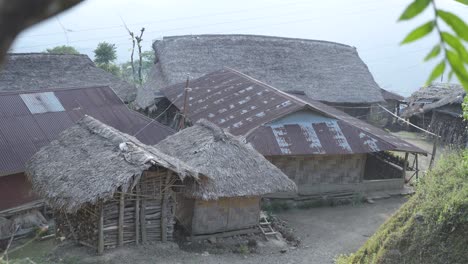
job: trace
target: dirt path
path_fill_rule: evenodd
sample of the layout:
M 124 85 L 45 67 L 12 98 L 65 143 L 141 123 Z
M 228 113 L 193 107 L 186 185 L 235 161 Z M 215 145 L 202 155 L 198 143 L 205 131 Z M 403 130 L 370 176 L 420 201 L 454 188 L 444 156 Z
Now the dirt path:
M 277 214 L 280 218 L 288 221 L 302 240 L 301 246 L 295 249 L 289 248 L 287 252 L 281 253 L 279 248 L 275 248 L 245 255 L 232 253 L 214 254 L 193 253 L 180 250 L 176 244 L 172 243 L 151 245 L 136 247 L 128 247 L 110 251 L 102 256 L 96 256 L 82 247 L 73 246 L 60 248 L 61 254 L 60 259 L 56 258 L 54 263 L 65 263 L 69 264 L 82 263 L 114 263 L 118 264 L 131 263 L 147 264 L 152 263 L 204 263 L 208 264 L 225 263 L 250 263 L 263 264 L 270 263 L 274 264 L 295 263 L 332 263 L 335 256 L 352 252 L 356 250 L 375 232 L 378 227 L 407 200 L 402 197 L 395 197 L 383 200 L 379 200 L 372 204 L 349 205 L 334 207 L 327 207 L 288 211 Z M 43 263 L 51 263 L 50 259 Z

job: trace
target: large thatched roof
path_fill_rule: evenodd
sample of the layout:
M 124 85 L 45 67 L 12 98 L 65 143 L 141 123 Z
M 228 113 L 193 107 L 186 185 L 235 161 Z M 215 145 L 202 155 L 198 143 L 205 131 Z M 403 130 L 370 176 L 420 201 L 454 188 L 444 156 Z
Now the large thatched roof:
M 158 143 L 156 147 L 166 154 L 177 157 L 190 166 L 195 167 L 202 174 L 208 176 L 210 180 L 205 184 L 190 185 L 186 187 L 187 195 L 197 198 L 206 199 L 215 199 L 219 197 L 253 196 L 285 191 L 296 191 L 296 185 L 283 173 L 249 145 L 242 142 L 229 133 L 224 131 L 212 123 L 205 120 L 200 120 L 196 124 L 173 135 Z
M 225 67 L 242 70 L 245 74 L 283 90 L 302 90 L 311 98 L 322 101 L 338 103 L 370 103 L 383 101 L 382 95 L 378 86 L 368 68 L 359 56 L 355 48 L 347 45 L 324 41 L 250 35 L 190 35 L 184 36 L 165 37 L 161 40 L 155 41 L 153 45 L 157 62 L 153 67 L 148 82 L 138 91 L 137 104 L 143 108 L 152 105 L 159 90 L 167 86 L 184 81 L 188 73 L 193 78 L 197 78 L 203 75 Z
M 93 203 L 101 199 L 110 199 L 120 185 L 126 192 L 138 179 L 143 171 L 154 165 L 159 165 L 170 169 L 177 173 L 182 179 L 186 176 L 198 177 L 198 172 L 194 169 L 177 159 L 169 156 L 154 148 L 143 144 L 135 138 L 104 124 L 89 116 L 86 116 L 74 126 L 69 128 L 61 133 L 58 138 L 37 152 L 26 165 L 26 171 L 36 192 L 48 200 L 52 206 L 69 211 L 78 210 L 84 203 Z
M 415 92 L 407 99 L 408 107 L 403 111 L 402 116 L 407 118 L 416 115 L 426 113 L 438 108 L 448 105 L 460 105 L 459 109 L 461 110 L 461 105 L 465 95 L 466 97 L 466 92 L 462 86 L 458 84 L 450 83 L 431 83 L 433 84 L 421 88 Z
M 95 66 L 93 62 L 87 55 L 75 55 L 59 54 L 37 53 L 13 53 L 7 55 L 5 62 L 0 71 L 0 91 L 24 91 L 57 88 L 87 87 L 96 86 L 110 86 L 123 101 L 127 102 L 134 101 L 136 94 L 136 87 L 101 69 Z

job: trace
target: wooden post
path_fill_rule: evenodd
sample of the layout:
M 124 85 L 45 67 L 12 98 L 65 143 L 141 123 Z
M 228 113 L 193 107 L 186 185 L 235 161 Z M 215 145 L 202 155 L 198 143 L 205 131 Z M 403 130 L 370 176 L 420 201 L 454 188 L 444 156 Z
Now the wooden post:
M 163 192 L 163 197 L 161 209 L 161 241 L 166 243 L 167 239 L 167 211 L 168 195 L 168 191 L 167 186 L 169 185 L 171 176 L 171 173 L 168 169 L 166 177 Z
M 123 223 L 124 225 L 124 206 L 125 208 L 124 195 L 123 190 L 121 190 L 119 202 L 119 209 L 118 228 L 118 244 L 119 246 L 123 246 L 123 241 L 124 241 L 123 237 L 124 229 Z
M 416 164 L 415 166 L 416 174 L 416 178 L 417 180 L 419 176 L 419 172 L 418 159 L 418 155 L 419 154 L 415 153 L 415 159 Z
M 408 152 L 405 152 L 405 158 L 403 166 L 403 170 L 402 175 L 403 173 L 403 179 L 406 180 L 406 175 L 407 165 L 409 154 Z
M 433 148 L 431 156 L 430 164 L 429 165 L 429 169 L 432 169 L 436 154 L 438 141 L 438 136 L 436 136 L 434 141 Z
M 140 199 L 139 182 L 136 186 L 136 192 L 135 211 L 135 242 L 138 246 L 139 243 L 140 235 L 140 225 L 139 227 L 140 221 Z
M 145 216 L 146 212 L 146 206 L 145 199 L 144 197 L 141 201 L 140 215 L 141 233 L 142 242 L 143 244 L 147 242 L 147 236 L 146 221 Z
M 99 207 L 99 211 L 98 230 L 98 254 L 102 254 L 104 250 L 104 233 L 103 229 L 104 221 L 104 213 L 103 204 L 101 203 Z
M 185 119 L 185 117 L 187 113 L 187 100 L 189 88 L 188 89 L 189 83 L 189 76 L 187 76 L 186 85 L 185 89 L 184 90 L 184 104 L 182 113 L 182 117 L 181 121 L 179 125 L 179 130 L 185 128 L 186 117 Z

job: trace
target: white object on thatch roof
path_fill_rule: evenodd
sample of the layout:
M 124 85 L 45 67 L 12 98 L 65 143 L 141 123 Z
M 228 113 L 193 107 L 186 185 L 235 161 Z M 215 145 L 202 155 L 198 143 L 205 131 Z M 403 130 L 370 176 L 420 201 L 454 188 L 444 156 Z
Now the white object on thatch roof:
M 26 171 L 36 192 L 43 197 L 56 208 L 60 208 L 70 212 L 77 211 L 84 203 L 94 203 L 101 199 L 106 200 L 111 198 L 120 186 L 124 192 L 130 189 L 139 179 L 142 172 L 155 164 L 169 169 L 175 172 L 183 179 L 187 176 L 198 178 L 198 171 L 175 158 L 169 156 L 150 146 L 145 145 L 135 138 L 104 124 L 89 116 L 85 116 L 74 126 L 67 129 L 60 134 L 58 138 L 37 152 L 26 165 Z
M 308 97 L 316 100 L 335 103 L 372 103 L 384 101 L 379 87 L 366 65 L 358 55 L 356 48 L 347 45 L 325 41 L 253 35 L 189 35 L 168 37 L 155 41 L 153 45 L 155 52 L 156 61 L 149 78 L 145 85 L 137 93 L 137 104 L 143 108 L 151 106 L 154 102 L 154 98 L 159 96 L 159 90 L 167 86 L 185 81 L 188 73 L 191 78 L 198 78 L 203 75 L 217 70 L 226 67 L 242 70 L 247 75 L 285 91 L 290 90 L 297 90 L 304 91 Z
M 155 145 L 158 149 L 167 154 L 178 158 L 190 166 L 196 168 L 200 173 L 209 177 L 209 181 L 204 184 L 186 186 L 186 194 L 194 198 L 199 198 L 207 200 L 223 197 L 255 196 L 278 192 L 296 192 L 297 188 L 294 182 L 289 179 L 283 172 L 267 160 L 250 145 L 242 142 L 231 134 L 218 127 L 212 123 L 205 120 L 200 120 L 193 126 L 178 132 Z
M 128 102 L 133 101 L 136 96 L 136 87 L 122 80 L 116 76 L 97 67 L 87 55 L 54 54 L 44 53 L 11 53 L 6 56 L 6 60 L 0 71 L 0 91 L 23 91 L 64 88 L 81 87 L 108 86 L 112 88 L 115 92 L 123 101 Z

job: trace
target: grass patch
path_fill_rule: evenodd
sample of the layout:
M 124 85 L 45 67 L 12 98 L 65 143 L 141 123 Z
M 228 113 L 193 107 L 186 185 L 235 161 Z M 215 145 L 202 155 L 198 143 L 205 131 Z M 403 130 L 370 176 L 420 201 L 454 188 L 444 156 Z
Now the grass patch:
M 359 263 L 454 263 L 468 263 L 468 252 L 467 248 L 468 242 L 468 150 L 463 153 L 452 154 L 440 159 L 436 167 L 420 180 L 416 188 L 416 194 L 398 210 L 396 214 L 386 221 L 370 239 L 356 252 L 347 256 L 339 256 L 336 260 L 336 264 Z

